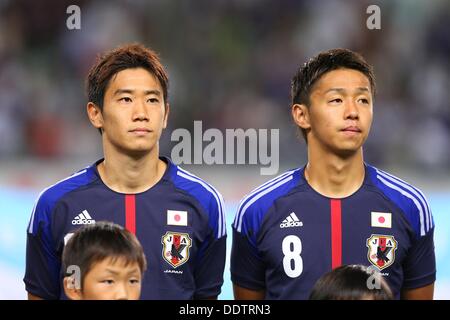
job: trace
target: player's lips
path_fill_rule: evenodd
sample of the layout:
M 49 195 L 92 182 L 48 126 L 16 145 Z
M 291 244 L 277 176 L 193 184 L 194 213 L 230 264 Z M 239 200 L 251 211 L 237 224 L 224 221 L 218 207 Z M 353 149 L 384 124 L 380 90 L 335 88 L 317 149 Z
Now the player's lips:
M 136 128 L 129 131 L 129 132 L 137 134 L 146 134 L 151 132 L 151 130 L 146 128 Z
M 359 133 L 361 132 L 361 129 L 359 127 L 355 126 L 349 126 L 341 130 L 342 131 L 352 133 L 350 132 Z
M 361 128 L 360 130 L 357 126 L 348 126 L 341 130 L 342 133 L 347 137 L 352 138 L 360 136 L 361 132 Z

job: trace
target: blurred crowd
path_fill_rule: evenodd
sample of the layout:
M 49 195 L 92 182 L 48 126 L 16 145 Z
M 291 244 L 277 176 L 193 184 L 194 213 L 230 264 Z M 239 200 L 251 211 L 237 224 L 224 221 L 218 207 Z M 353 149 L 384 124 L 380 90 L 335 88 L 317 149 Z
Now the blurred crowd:
M 0 161 L 29 158 L 46 159 L 85 158 L 88 165 L 101 150 L 100 135 L 89 124 L 85 111 L 84 79 L 97 54 L 127 42 L 141 42 L 159 53 L 170 77 L 169 100 L 171 107 L 170 124 L 161 143 L 163 153 L 170 154 L 170 132 L 177 128 L 193 129 L 193 120 L 203 120 L 203 128 L 280 128 L 280 159 L 281 163 L 296 164 L 305 157 L 305 149 L 290 118 L 290 81 L 299 66 L 319 51 L 335 47 L 346 47 L 362 53 L 375 68 L 378 90 L 375 102 L 372 132 L 365 149 L 367 162 L 387 166 L 400 163 L 406 166 L 447 171 L 450 167 L 450 106 L 447 99 L 450 86 L 450 2 L 445 0 L 340 1 L 280 0 L 234 0 L 68 1 L 46 1 L 0 0 Z M 76 3 L 81 9 L 81 30 L 69 30 L 66 26 L 66 7 Z M 366 26 L 366 9 L 372 3 L 381 7 L 381 30 L 369 30 Z

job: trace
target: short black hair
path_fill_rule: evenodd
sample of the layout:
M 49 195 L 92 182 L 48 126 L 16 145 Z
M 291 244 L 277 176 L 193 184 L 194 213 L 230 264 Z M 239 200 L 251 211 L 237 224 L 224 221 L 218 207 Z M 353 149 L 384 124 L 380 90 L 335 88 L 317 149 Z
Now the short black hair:
M 82 287 L 86 275 L 91 269 L 94 264 L 102 261 L 108 258 L 115 260 L 120 258 L 124 258 L 127 264 L 138 262 L 141 274 L 143 274 L 147 266 L 146 258 L 141 245 L 134 234 L 120 226 L 111 222 L 99 221 L 94 224 L 83 226 L 74 233 L 67 243 L 63 251 L 62 260 L 63 269 L 66 276 L 71 276 L 68 272 L 68 267 L 77 265 L 80 269 L 81 277 L 80 282 Z
M 336 48 L 321 52 L 299 67 L 291 82 L 291 106 L 295 104 L 302 104 L 309 107 L 310 103 L 310 95 L 315 83 L 327 72 L 339 69 L 351 69 L 359 71 L 367 77 L 370 83 L 372 95 L 373 97 L 376 91 L 375 78 L 372 66 L 368 64 L 364 58 L 359 54 L 348 49 Z M 302 129 L 303 136 L 306 141 L 306 131 Z
M 312 300 L 359 300 L 367 298 L 371 298 L 374 300 L 393 300 L 393 295 L 391 289 L 379 272 L 362 265 L 343 265 L 323 275 L 315 284 L 311 292 L 309 299 Z M 379 289 L 375 288 L 370 289 L 368 286 L 368 281 L 371 276 L 376 277 L 376 279 L 380 285 Z

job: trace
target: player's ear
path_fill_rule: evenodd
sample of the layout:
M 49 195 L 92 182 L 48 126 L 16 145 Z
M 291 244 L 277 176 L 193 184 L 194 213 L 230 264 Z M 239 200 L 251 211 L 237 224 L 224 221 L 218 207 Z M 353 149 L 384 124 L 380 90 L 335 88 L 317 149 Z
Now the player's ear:
M 310 122 L 309 109 L 306 105 L 302 104 L 293 104 L 291 110 L 292 116 L 294 121 L 300 128 L 304 129 L 308 129 L 311 127 Z
M 95 128 L 100 129 L 103 127 L 103 117 L 102 113 L 100 109 L 97 105 L 92 102 L 88 102 L 87 107 L 87 113 L 90 121 Z
M 165 106 L 165 112 L 163 122 L 163 128 L 164 130 L 167 126 L 168 118 L 170 110 L 170 108 L 169 103 L 166 103 Z
M 76 283 L 75 277 L 73 276 L 68 276 L 64 278 L 63 283 L 64 291 L 67 297 L 72 300 L 81 300 L 82 298 L 81 288 L 77 288 Z

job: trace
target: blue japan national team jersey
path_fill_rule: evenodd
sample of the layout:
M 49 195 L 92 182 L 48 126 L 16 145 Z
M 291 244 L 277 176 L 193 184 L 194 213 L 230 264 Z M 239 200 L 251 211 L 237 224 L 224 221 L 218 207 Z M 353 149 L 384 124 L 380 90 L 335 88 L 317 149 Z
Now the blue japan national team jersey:
M 401 180 L 372 166 L 365 165 L 365 177 L 363 185 L 354 194 L 342 199 L 329 199 L 313 190 L 304 177 L 304 168 L 290 171 L 268 182 L 255 190 L 241 201 L 233 225 L 233 245 L 231 257 L 231 279 L 236 285 L 253 290 L 265 290 L 267 299 L 308 299 L 311 289 L 320 276 L 343 264 L 360 264 L 373 267 L 380 271 L 391 287 L 395 296 L 399 298 L 402 288 L 416 288 L 428 285 L 435 281 L 435 258 L 433 238 L 434 224 L 431 211 L 422 192 Z
M 43 191 L 39 196 L 33 211 L 28 228 L 25 282 L 27 292 L 45 299 L 65 298 L 61 283 L 64 272 L 61 267 L 61 256 L 63 248 L 72 233 L 80 226 L 104 220 L 116 223 L 135 233 L 143 247 L 148 266 L 143 278 L 141 299 L 182 299 L 205 298 L 216 296 L 221 292 L 226 251 L 226 238 L 225 215 L 222 196 L 211 186 L 188 172 L 173 164 L 166 158 L 160 158 L 167 163 L 167 169 L 161 180 L 147 191 L 136 194 L 122 194 L 109 189 L 101 180 L 96 167 L 102 160 Z

